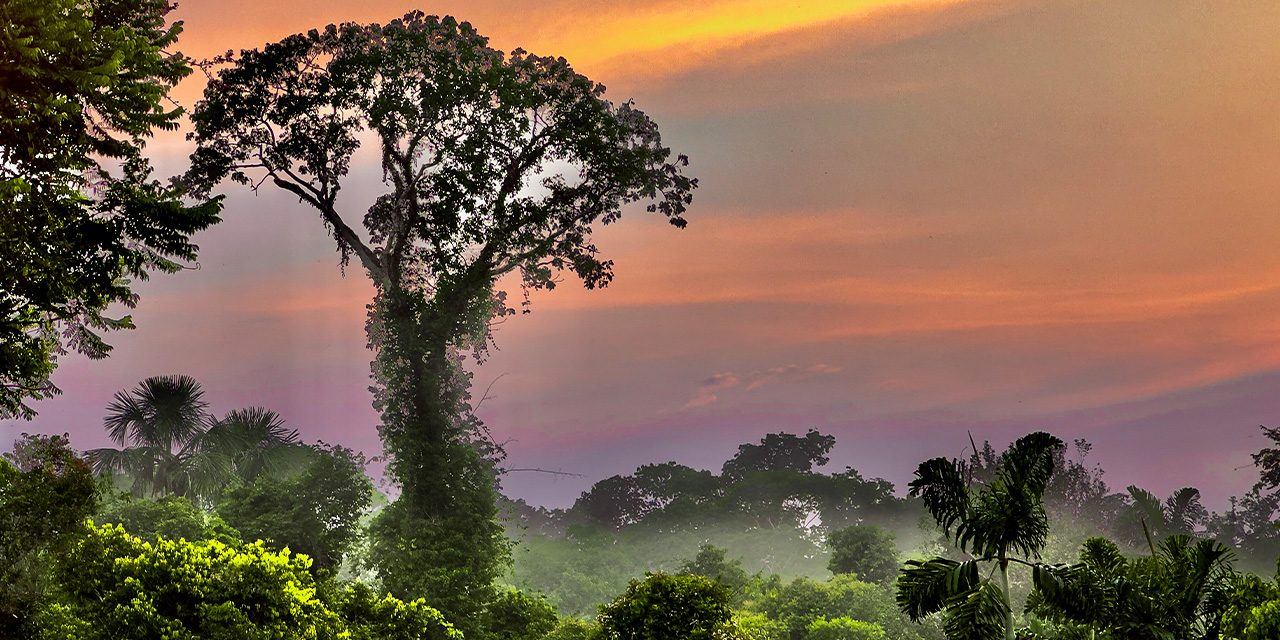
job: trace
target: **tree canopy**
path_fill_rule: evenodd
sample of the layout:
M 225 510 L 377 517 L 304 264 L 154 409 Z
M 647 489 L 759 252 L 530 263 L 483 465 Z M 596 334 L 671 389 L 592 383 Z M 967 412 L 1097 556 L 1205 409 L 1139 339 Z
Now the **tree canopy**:
M 508 555 L 496 517 L 493 460 L 500 452 L 485 437 L 470 409 L 469 379 L 454 352 L 468 347 L 484 353 L 491 319 L 513 312 L 495 287 L 498 277 L 517 272 L 526 290 L 555 287 L 559 271 L 573 272 L 589 289 L 609 284 L 613 264 L 599 255 L 592 239 L 594 225 L 615 222 L 629 203 L 648 199 L 650 209 L 682 228 L 696 181 L 682 174 L 687 160 L 662 145 L 656 124 L 629 103 L 615 104 L 603 99 L 604 87 L 577 73 L 563 59 L 494 50 L 469 24 L 414 12 L 388 24 L 329 26 L 242 53 L 233 65 L 218 71 L 193 114 L 195 149 L 187 183 L 202 196 L 225 178 L 257 188 L 266 183 L 294 194 L 317 213 L 334 238 L 344 266 L 353 255 L 376 287 L 369 323 L 369 343 L 375 350 L 375 400 L 390 473 L 404 489 L 401 498 L 379 516 L 371 551 L 385 584 L 399 595 L 422 595 L 453 619 L 470 619 L 486 598 Z M 372 138 L 380 148 L 385 190 L 364 213 L 338 199 L 356 149 Z
M 167 51 L 181 31 L 181 23 L 167 23 L 166 15 L 172 7 L 164 0 L 8 0 L 0 6 L 0 122 L 0 417 L 33 417 L 36 411 L 26 402 L 59 393 L 49 379 L 58 356 L 72 350 L 94 358 L 106 357 L 111 348 L 99 333 L 134 327 L 128 316 L 113 318 L 104 315 L 114 302 L 131 308 L 138 301 L 128 279 L 145 279 L 150 271 L 178 271 L 179 261 L 195 259 L 197 247 L 189 241 L 192 234 L 218 221 L 219 198 L 190 207 L 181 203 L 182 191 L 150 180 L 150 170 L 141 154 L 143 139 L 155 129 L 175 129 L 182 110 L 165 104 L 167 91 L 191 71 L 182 56 Z M 102 161 L 119 161 L 119 167 L 105 166 Z

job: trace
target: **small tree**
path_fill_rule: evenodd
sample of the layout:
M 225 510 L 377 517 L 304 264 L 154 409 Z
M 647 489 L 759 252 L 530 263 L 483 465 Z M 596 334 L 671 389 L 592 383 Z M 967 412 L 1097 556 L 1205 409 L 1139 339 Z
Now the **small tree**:
M 861 524 L 834 531 L 827 536 L 827 544 L 831 551 L 828 569 L 834 574 L 852 573 L 866 582 L 885 583 L 891 582 L 898 575 L 898 552 L 894 542 L 894 534 L 873 524 Z
M 685 640 L 726 640 L 732 637 L 733 631 L 729 589 L 700 576 L 677 576 L 647 573 L 644 581 L 632 580 L 626 592 L 607 605 L 601 605 L 596 636 L 602 640 L 668 640 L 674 638 Z
M 364 472 L 364 456 L 342 447 L 322 447 L 315 450 L 314 459 L 300 473 L 288 478 L 265 477 L 228 491 L 217 506 L 218 514 L 230 525 L 238 530 L 246 541 L 264 540 L 269 548 L 277 550 L 284 548 L 311 556 L 314 570 L 334 570 L 359 536 L 359 520 L 370 504 L 374 487 Z
M 23 435 L 15 444 L 13 451 L 0 458 L 0 638 L 26 637 L 32 635 L 31 619 L 42 604 L 48 584 L 51 559 L 65 552 L 84 531 L 86 518 L 96 507 L 96 487 L 88 465 L 69 448 L 66 436 Z
M 899 606 L 915 620 L 945 610 L 944 626 L 949 637 L 989 640 L 997 638 L 1014 639 L 1013 617 L 1009 594 L 1008 569 L 1013 561 L 1034 566 L 1032 559 L 1044 545 L 1050 532 L 1042 501 L 1046 485 L 1054 470 L 1055 451 L 1064 446 L 1062 440 L 1041 431 L 1018 439 L 1002 457 L 992 479 L 972 494 L 956 461 L 936 457 L 921 464 L 916 471 L 916 479 L 910 483 L 910 496 L 920 497 L 940 527 L 964 553 L 973 553 L 974 558 L 961 562 L 939 557 L 924 561 L 908 561 L 897 582 Z M 994 564 L 999 584 L 979 575 L 979 564 Z

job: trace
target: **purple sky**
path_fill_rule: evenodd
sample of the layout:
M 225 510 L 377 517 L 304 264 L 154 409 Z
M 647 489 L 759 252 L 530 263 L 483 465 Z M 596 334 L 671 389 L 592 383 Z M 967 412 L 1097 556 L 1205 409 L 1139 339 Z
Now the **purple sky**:
M 511 318 L 497 333 L 499 351 L 475 372 L 476 396 L 493 383 L 479 413 L 507 447 L 510 465 L 580 472 L 582 479 L 516 473 L 503 481 L 508 493 L 551 506 L 566 506 L 595 480 L 666 459 L 715 470 L 741 444 L 772 431 L 818 429 L 838 436 L 832 463 L 904 485 L 921 459 L 965 454 L 969 431 L 1000 446 L 1034 429 L 1091 441 L 1115 491 L 1137 482 L 1162 497 L 1187 484 L 1200 487 L 1211 509 L 1246 491 L 1257 476 L 1247 455 L 1265 445 L 1257 426 L 1280 424 L 1280 46 L 1280 5 L 1254 2 L 1094 1 L 705 2 L 547 0 L 536 2 L 369 2 L 354 10 L 339 1 L 256 3 L 237 0 L 184 4 L 182 50 L 198 56 L 251 46 L 332 22 L 390 20 L 412 7 L 469 20 L 499 48 L 565 56 L 619 101 L 631 98 L 661 125 L 667 145 L 690 156 L 700 187 L 684 232 L 635 210 L 596 236 L 618 275 L 610 289 L 588 293 L 572 283 L 534 297 L 533 314 Z M 255 404 L 274 409 L 307 437 L 379 452 L 362 324 L 371 289 L 357 268 L 341 278 L 335 252 L 316 215 L 279 192 L 227 188 L 225 222 L 199 235 L 200 268 L 141 284 L 135 331 L 112 336 L 114 356 L 100 363 L 67 358 L 54 377 L 66 395 L 39 404 L 35 422 L 0 422 L 0 440 L 23 432 L 70 432 L 77 448 L 104 446 L 101 418 L 112 394 L 155 374 L 186 373 L 202 381 L 217 413 Z M 348 210 L 360 212 L 382 188 L 375 157 L 364 154 L 343 191 Z M 190 149 L 175 135 L 149 147 L 163 173 L 180 172 Z M 192 105 L 202 84 L 192 78 L 175 95 Z

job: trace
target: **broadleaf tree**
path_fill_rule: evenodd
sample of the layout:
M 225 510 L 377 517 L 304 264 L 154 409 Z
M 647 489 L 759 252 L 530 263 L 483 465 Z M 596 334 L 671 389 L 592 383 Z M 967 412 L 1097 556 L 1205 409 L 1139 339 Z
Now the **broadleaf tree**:
M 145 279 L 151 271 L 179 271 L 180 261 L 195 259 L 197 248 L 190 240 L 194 233 L 218 221 L 220 198 L 186 206 L 182 190 L 150 179 L 150 168 L 142 153 L 143 140 L 155 130 L 174 130 L 183 111 L 165 101 L 168 90 L 192 70 L 180 54 L 168 51 L 181 31 L 181 22 L 170 22 L 167 15 L 173 7 L 165 0 L 5 0 L 0 11 L 0 151 L 0 417 L 32 418 L 36 412 L 29 402 L 59 393 L 50 379 L 58 356 L 74 350 L 91 358 L 104 358 L 112 348 L 100 334 L 134 327 L 131 318 L 106 316 L 112 303 L 132 307 L 138 301 L 129 279 Z
M 344 266 L 353 255 L 376 287 L 368 324 L 381 436 L 403 495 L 374 522 L 371 550 L 384 584 L 399 596 L 422 595 L 454 620 L 472 619 L 487 599 L 509 553 L 495 515 L 494 445 L 487 442 L 469 404 L 469 375 L 461 366 L 461 350 L 485 351 L 492 319 L 513 312 L 495 287 L 499 277 L 518 273 L 525 291 L 554 288 L 559 272 L 572 271 L 589 289 L 610 283 L 613 264 L 600 256 L 591 238 L 594 226 L 617 221 L 627 203 L 651 201 L 647 208 L 682 228 L 696 181 L 682 174 L 688 160 L 663 146 L 656 124 L 630 103 L 615 104 L 603 99 L 604 87 L 575 72 L 564 59 L 495 50 L 467 23 L 414 12 L 388 24 L 329 26 L 242 53 L 233 65 L 216 72 L 193 116 L 197 144 L 187 182 L 202 196 L 225 178 L 255 187 L 269 184 L 293 194 L 316 211 L 334 238 Z M 338 200 L 357 147 L 371 139 L 379 146 L 385 190 L 365 212 Z

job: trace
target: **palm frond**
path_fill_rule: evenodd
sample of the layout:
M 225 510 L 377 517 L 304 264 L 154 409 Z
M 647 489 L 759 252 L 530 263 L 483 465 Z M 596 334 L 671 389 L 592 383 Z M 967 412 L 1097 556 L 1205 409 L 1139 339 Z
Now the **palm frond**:
M 1049 532 L 1048 518 L 1039 495 L 1034 493 L 1026 486 L 1008 484 L 1008 478 L 999 474 L 996 479 L 989 483 L 979 492 L 970 511 L 970 516 L 957 527 L 956 538 L 958 545 L 963 549 L 971 545 L 975 554 L 987 557 L 996 557 L 1011 550 L 1016 550 L 1027 556 L 1035 555 L 1046 544 Z
M 998 474 L 1004 476 L 1008 485 L 1022 487 L 1032 494 L 1042 496 L 1046 486 L 1055 469 L 1055 453 L 1066 446 L 1060 439 L 1045 432 L 1036 432 L 1021 438 L 1014 442 L 1003 456 Z
M 1008 607 L 999 588 L 985 579 L 966 594 L 960 602 L 947 610 L 943 622 L 944 630 L 949 638 L 969 640 L 997 640 L 1004 637 L 1005 624 Z
M 1106 538 L 1094 537 L 1086 540 L 1082 545 L 1080 559 L 1082 564 L 1099 573 L 1114 579 L 1124 574 L 1127 564 L 1127 559 L 1121 554 L 1117 545 Z
M 935 458 L 921 463 L 915 472 L 917 478 L 910 483 L 909 496 L 920 497 L 930 513 L 944 530 L 950 530 L 953 525 L 965 518 L 969 507 L 969 492 L 955 462 L 944 458 Z
M 1200 502 L 1200 492 L 1195 487 L 1185 487 L 1176 492 L 1167 499 L 1164 506 L 1166 521 L 1177 533 L 1186 534 L 1191 534 L 1197 524 L 1206 516 L 1207 512 Z
M 898 578 L 896 600 L 900 609 L 906 613 L 915 621 L 942 610 L 968 595 L 979 583 L 977 561 L 958 562 L 943 558 L 936 558 L 924 562 L 912 560 L 907 562 Z
M 111 439 L 118 444 L 122 446 L 130 443 L 134 425 L 144 422 L 148 419 L 148 414 L 140 398 L 122 391 L 116 393 L 112 402 L 107 406 L 107 415 L 104 419 L 104 427 Z M 131 444 L 139 444 L 137 441 Z
M 298 469 L 311 459 L 314 451 L 311 447 L 300 444 L 298 430 L 286 428 L 283 419 L 273 411 L 260 407 L 254 407 L 231 411 L 213 426 L 202 438 L 202 447 L 219 451 L 233 458 L 235 474 L 248 481 L 263 473 L 282 475 Z

